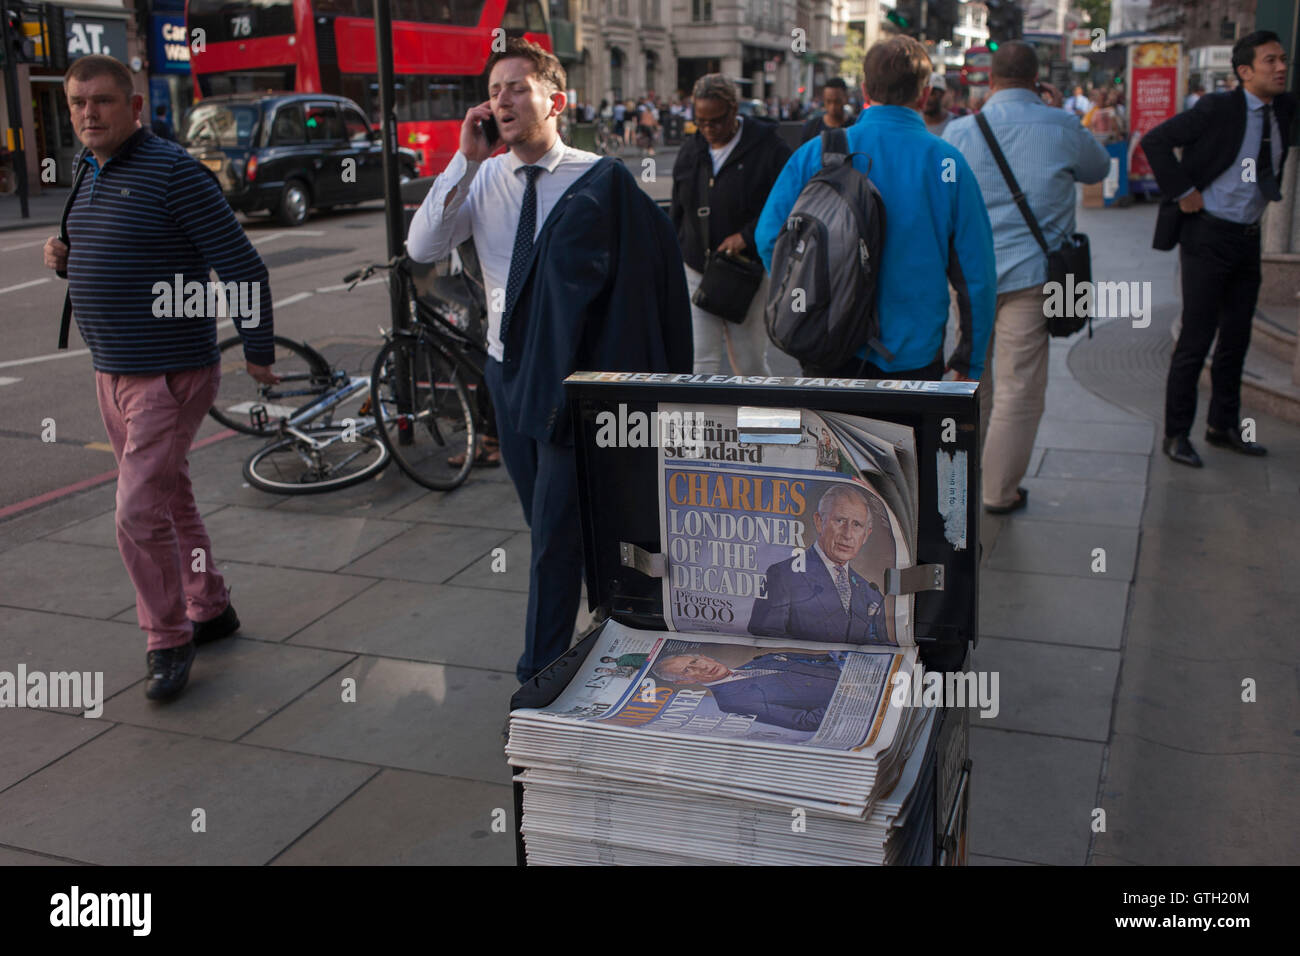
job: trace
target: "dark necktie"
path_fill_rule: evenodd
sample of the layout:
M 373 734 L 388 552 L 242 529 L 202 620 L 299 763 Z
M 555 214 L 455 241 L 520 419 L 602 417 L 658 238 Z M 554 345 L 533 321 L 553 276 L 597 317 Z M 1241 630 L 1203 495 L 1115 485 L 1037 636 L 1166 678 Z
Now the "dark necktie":
M 1282 197 L 1273 166 L 1272 155 L 1272 120 L 1271 105 L 1265 104 L 1262 109 L 1263 119 L 1263 130 L 1261 138 L 1260 153 L 1257 163 L 1257 183 L 1264 196 L 1270 201 L 1279 201 Z
M 836 578 L 835 582 L 840 601 L 845 611 L 848 612 L 851 602 L 851 588 L 846 568 L 842 565 L 835 565 Z
M 543 171 L 543 167 L 535 165 L 521 167 L 527 176 L 527 183 L 523 199 L 507 282 L 504 315 L 509 316 L 522 288 L 530 259 L 537 219 L 536 178 Z

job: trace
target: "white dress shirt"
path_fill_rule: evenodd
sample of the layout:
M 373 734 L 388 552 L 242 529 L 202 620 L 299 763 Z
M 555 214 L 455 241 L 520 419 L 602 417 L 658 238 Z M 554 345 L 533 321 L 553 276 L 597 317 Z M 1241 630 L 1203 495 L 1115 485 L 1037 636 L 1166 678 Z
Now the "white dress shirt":
M 500 333 L 506 288 L 527 179 L 519 170 L 525 165 L 512 151 L 471 164 L 459 150 L 433 185 L 413 219 L 406 242 L 408 254 L 416 261 L 429 262 L 446 258 L 456 246 L 473 236 L 481 265 L 488 306 L 487 352 L 498 361 L 504 359 Z M 536 179 L 537 210 L 535 240 L 552 208 L 569 187 L 600 158 L 595 154 L 567 147 L 557 136 L 554 146 L 535 163 L 546 171 Z M 447 196 L 455 188 L 454 196 L 444 209 Z

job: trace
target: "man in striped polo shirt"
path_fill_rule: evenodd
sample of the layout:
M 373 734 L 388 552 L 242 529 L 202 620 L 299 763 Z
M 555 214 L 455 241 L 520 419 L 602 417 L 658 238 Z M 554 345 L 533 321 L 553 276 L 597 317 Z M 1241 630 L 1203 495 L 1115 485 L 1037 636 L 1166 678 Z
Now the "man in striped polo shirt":
M 88 164 L 67 215 L 67 245 L 52 237 L 45 245 L 45 265 L 68 275 L 75 318 L 93 359 L 100 411 L 118 464 L 116 524 L 119 551 L 136 590 L 138 621 L 148 638 L 146 698 L 160 700 L 174 698 L 186 685 L 196 645 L 231 634 L 240 627 L 193 496 L 186 457 L 194 436 L 217 393 L 220 376 L 214 305 L 220 294 L 243 340 L 249 374 L 261 383 L 274 383 L 273 319 L 267 269 L 226 202 L 214 177 L 176 145 L 139 126 L 142 103 L 125 66 L 108 56 L 89 55 L 74 62 L 64 80 L 73 125 L 84 148 L 76 162 Z M 223 284 L 209 286 L 209 271 L 215 270 Z

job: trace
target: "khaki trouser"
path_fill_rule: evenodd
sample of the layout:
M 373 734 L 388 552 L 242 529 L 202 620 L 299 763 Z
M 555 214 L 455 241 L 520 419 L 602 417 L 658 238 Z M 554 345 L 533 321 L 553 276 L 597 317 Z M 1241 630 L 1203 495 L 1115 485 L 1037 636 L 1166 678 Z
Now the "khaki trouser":
M 1038 427 L 1045 405 L 1050 340 L 1048 334 L 1041 285 L 998 295 L 993 348 L 993 402 L 982 458 L 982 492 L 984 505 L 997 507 L 1013 504 L 1017 497 L 1017 488 L 1028 467 Z

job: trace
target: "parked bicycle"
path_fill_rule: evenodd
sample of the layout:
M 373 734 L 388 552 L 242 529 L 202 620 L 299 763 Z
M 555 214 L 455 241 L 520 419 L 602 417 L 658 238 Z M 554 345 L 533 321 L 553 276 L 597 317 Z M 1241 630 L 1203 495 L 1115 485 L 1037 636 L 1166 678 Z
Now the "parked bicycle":
M 378 426 L 371 412 L 370 379 L 335 369 L 317 352 L 305 344 L 275 335 L 275 371 L 282 380 L 276 385 L 262 385 L 247 374 L 241 338 L 237 335 L 220 342 L 222 377 L 219 393 L 209 414 L 218 422 L 241 433 L 272 439 L 248 458 L 242 470 L 247 481 L 259 490 L 282 494 L 315 494 L 353 486 L 381 472 L 390 462 L 389 448 L 376 434 Z M 335 422 L 335 416 L 342 408 L 359 401 L 357 409 Z
M 384 263 L 371 264 L 344 277 L 350 289 L 379 271 L 391 271 L 398 279 L 401 298 L 411 319 L 410 327 L 385 333 L 386 343 L 376 358 L 370 381 L 370 404 L 379 437 L 404 473 L 422 485 L 437 490 L 451 490 L 464 482 L 474 464 L 479 438 L 486 423 L 486 388 L 483 375 L 487 352 L 470 330 L 474 317 L 469 303 L 458 304 L 447 297 L 418 295 L 409 259 L 403 255 Z

